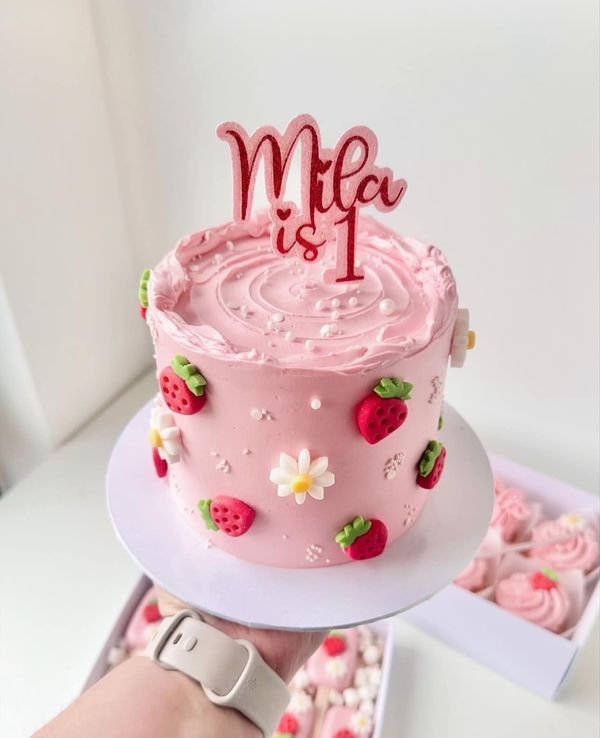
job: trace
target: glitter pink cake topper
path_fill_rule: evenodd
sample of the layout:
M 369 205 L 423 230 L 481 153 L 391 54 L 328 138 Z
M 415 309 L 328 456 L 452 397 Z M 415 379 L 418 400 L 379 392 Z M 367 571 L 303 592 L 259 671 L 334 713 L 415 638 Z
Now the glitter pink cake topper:
M 300 251 L 305 261 L 315 262 L 321 254 L 320 249 L 329 241 L 336 239 L 336 266 L 332 277 L 338 282 L 356 281 L 365 278 L 355 261 L 357 214 L 361 206 L 374 205 L 379 211 L 388 211 L 399 205 L 408 184 L 402 179 L 394 180 L 392 170 L 374 165 L 378 146 L 376 135 L 366 126 L 355 126 L 342 135 L 334 149 L 321 148 L 319 126 L 311 116 L 304 114 L 293 119 L 282 135 L 271 126 L 263 126 L 250 136 L 238 123 L 228 122 L 218 125 L 217 135 L 230 144 L 233 170 L 234 221 L 240 223 L 250 219 L 255 181 L 261 157 L 264 163 L 265 182 L 272 224 L 272 246 L 282 256 Z M 301 152 L 301 206 L 283 199 L 291 160 L 297 146 Z

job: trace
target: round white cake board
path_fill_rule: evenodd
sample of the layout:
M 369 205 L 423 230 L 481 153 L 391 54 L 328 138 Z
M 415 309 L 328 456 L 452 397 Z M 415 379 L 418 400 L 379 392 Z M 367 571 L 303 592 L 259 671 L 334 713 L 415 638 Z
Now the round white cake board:
M 109 510 L 116 532 L 126 549 L 149 577 L 197 609 L 251 626 L 291 630 L 343 628 L 388 617 L 424 601 L 449 583 L 470 561 L 484 537 L 493 509 L 493 477 L 486 453 L 474 432 L 452 407 L 445 405 L 443 429 L 439 435 L 448 452 L 443 475 L 414 526 L 376 559 L 323 568 L 287 569 L 248 563 L 211 546 L 190 525 L 173 502 L 166 481 L 156 477 L 150 458 L 147 439 L 149 404 L 132 418 L 115 445 L 109 464 L 107 480 Z

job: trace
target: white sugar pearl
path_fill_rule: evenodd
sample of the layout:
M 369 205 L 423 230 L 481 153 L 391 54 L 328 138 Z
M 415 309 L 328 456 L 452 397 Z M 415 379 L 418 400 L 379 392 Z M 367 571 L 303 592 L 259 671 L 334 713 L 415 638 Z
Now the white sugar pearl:
M 358 299 L 355 297 L 350 297 L 348 301 L 349 306 L 354 307 L 356 307 L 358 304 Z
M 343 691 L 343 696 L 345 704 L 349 707 L 353 707 L 357 706 L 360 702 L 360 696 L 357 689 L 353 688 L 348 688 Z
M 272 320 L 276 323 L 280 323 L 284 321 L 285 317 L 282 313 L 279 312 L 272 315 Z
M 371 717 L 374 713 L 374 704 L 373 700 L 362 700 L 359 706 L 359 712 L 360 712 Z
M 393 300 L 389 298 L 384 298 L 379 304 L 379 309 L 382 314 L 388 316 L 394 313 L 396 308 L 395 304 Z
M 334 310 L 331 314 L 331 316 L 332 320 L 336 320 L 339 319 L 340 315 L 340 313 L 338 310 Z
M 310 400 L 310 405 L 313 410 L 317 410 L 321 408 L 321 400 L 318 398 L 314 398 Z
M 257 420 L 261 420 L 262 418 L 262 412 L 260 409 L 256 408 L 252 408 L 250 411 L 250 415 L 252 419 Z
M 378 646 L 373 644 L 366 648 L 363 654 L 363 659 L 367 665 L 372 665 L 377 664 L 381 657 L 381 652 Z
M 315 308 L 318 310 L 322 310 L 325 308 L 325 304 L 323 300 L 318 300 L 315 304 Z
M 331 300 L 331 306 L 334 308 L 338 308 L 340 305 L 341 304 L 339 299 L 337 298 L 335 298 Z
M 361 700 L 367 700 L 374 699 L 377 695 L 377 688 L 373 685 L 366 685 L 358 687 L 358 693 Z
M 330 335 L 331 329 L 331 328 L 329 324 L 325 324 L 320 328 L 320 333 L 321 337 L 326 337 Z
M 310 340 L 305 341 L 305 346 L 306 350 L 311 351 L 313 351 L 315 347 L 315 345 L 314 341 L 309 339 Z
M 288 342 L 293 342 L 295 339 L 295 335 L 293 331 L 287 331 L 285 334 L 285 340 Z
M 228 250 L 233 250 L 234 246 L 233 242 L 231 241 L 227 241 L 225 245 Z

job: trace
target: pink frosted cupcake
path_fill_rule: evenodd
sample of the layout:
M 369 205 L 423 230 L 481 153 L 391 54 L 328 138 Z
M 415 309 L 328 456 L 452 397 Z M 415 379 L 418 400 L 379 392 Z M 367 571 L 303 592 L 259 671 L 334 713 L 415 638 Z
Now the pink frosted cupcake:
M 495 496 L 493 513 L 490 526 L 500 532 L 503 540 L 507 543 L 515 541 L 531 521 L 533 512 L 531 507 L 525 500 L 523 492 L 515 488 L 509 488 L 504 486 L 500 479 L 495 479 Z
M 595 568 L 599 564 L 600 552 L 598 534 L 582 516 L 575 514 L 569 514 L 560 516 L 557 520 L 545 521 L 532 528 L 532 539 L 536 546 L 530 550 L 530 555 L 545 562 L 556 570 L 577 569 L 586 574 Z
M 482 558 L 474 558 L 468 565 L 459 575 L 454 581 L 456 585 L 473 592 L 477 592 L 481 590 L 487 585 L 488 573 L 490 568 L 490 564 L 489 560 Z
M 563 587 L 559 584 L 557 575 L 551 568 L 544 568 L 539 571 L 533 572 L 515 572 L 497 584 L 495 598 L 498 605 L 510 612 L 555 633 L 559 633 L 564 629 L 571 606 L 570 599 Z

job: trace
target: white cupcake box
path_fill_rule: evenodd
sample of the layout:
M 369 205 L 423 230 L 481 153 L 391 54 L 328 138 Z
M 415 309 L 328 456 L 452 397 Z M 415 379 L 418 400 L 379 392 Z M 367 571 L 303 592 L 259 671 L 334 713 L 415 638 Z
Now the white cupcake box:
M 577 623 L 568 632 L 568 637 L 557 635 L 522 619 L 500 608 L 492 601 L 451 584 L 427 601 L 404 613 L 401 617 L 515 682 L 549 699 L 556 698 L 565 682 L 578 654 L 588 638 L 598 614 L 600 599 L 600 585 L 597 569 L 595 575 L 586 577 L 586 601 Z M 565 513 L 576 512 L 597 521 L 600 510 L 600 501 L 596 496 L 503 458 L 491 456 L 493 472 L 505 482 L 524 490 L 529 500 L 541 503 L 547 517 L 555 518 Z

